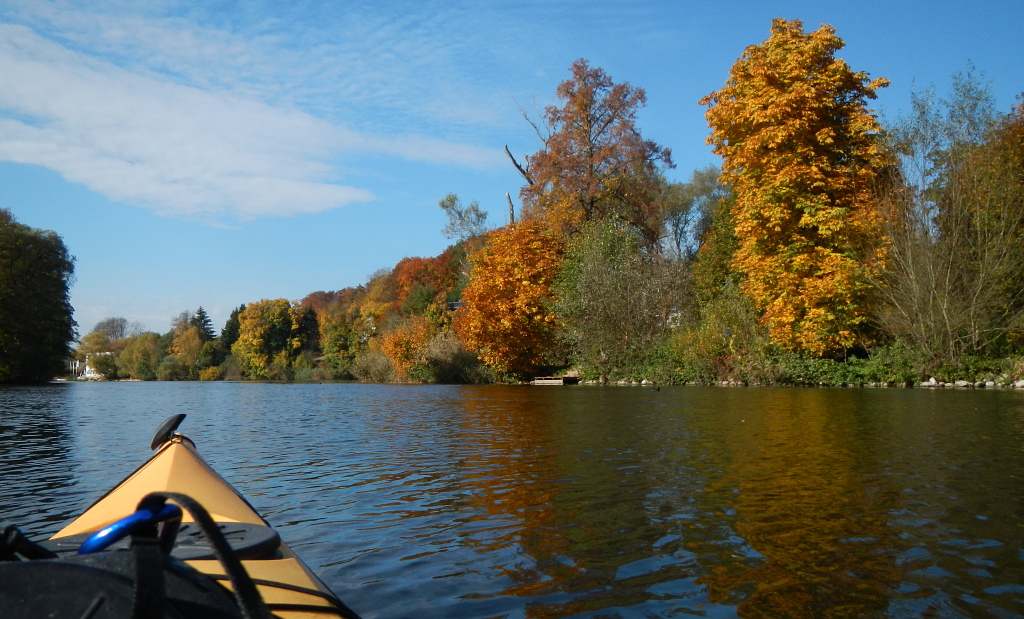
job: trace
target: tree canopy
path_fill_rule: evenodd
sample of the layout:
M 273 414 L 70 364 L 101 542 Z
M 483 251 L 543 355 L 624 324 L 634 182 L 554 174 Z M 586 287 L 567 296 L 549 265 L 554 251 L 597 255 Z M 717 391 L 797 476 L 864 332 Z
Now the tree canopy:
M 553 288 L 556 298 L 554 307 L 559 320 L 560 334 L 569 347 L 577 367 L 604 380 L 613 374 L 622 375 L 641 365 L 666 337 L 670 314 L 678 313 L 689 288 L 681 262 L 646 254 L 634 228 L 612 221 L 594 221 L 586 223 L 568 245 L 563 263 L 556 276 Z
M 708 140 L 723 159 L 723 179 L 738 195 L 732 212 L 738 244 L 732 264 L 744 275 L 743 290 L 758 304 L 773 341 L 790 350 L 823 354 L 854 345 L 858 328 L 868 317 L 864 299 L 870 287 L 866 280 L 883 266 L 884 244 L 879 242 L 881 227 L 872 192 L 879 171 L 889 163 L 878 135 L 882 130 L 865 102 L 888 83 L 883 79 L 869 80 L 866 73 L 853 71 L 834 54 L 845 45 L 829 25 L 805 34 L 801 21 L 777 19 L 772 22 L 771 37 L 760 45 L 749 46 L 732 68 L 726 86 L 702 99 L 712 133 Z
M 970 72 L 955 75 L 950 99 L 940 100 L 931 89 L 913 95 L 913 112 L 896 122 L 886 137 L 899 155 L 897 181 L 881 193 L 886 229 L 891 239 L 889 266 L 879 279 L 879 322 L 896 337 L 937 361 L 951 362 L 963 355 L 984 355 L 1006 345 L 1011 333 L 1024 330 L 1024 301 L 1020 294 L 1024 280 L 1024 103 L 1005 116 L 997 114 L 989 89 Z
M 481 360 L 500 374 L 526 375 L 544 364 L 550 355 L 554 343 L 555 317 L 549 306 L 553 299 L 551 285 L 563 251 L 563 242 L 538 221 L 523 221 L 488 233 L 489 245 L 473 255 L 472 278 L 463 293 L 464 308 L 460 309 L 454 323 L 455 330 L 469 349 L 477 351 Z
M 444 211 L 449 220 L 442 232 L 448 238 L 462 241 L 482 235 L 487 232 L 487 211 L 480 210 L 478 202 L 474 200 L 467 206 L 463 206 L 461 201 L 455 193 L 448 193 L 439 203 L 440 208 Z
M 619 219 L 641 231 L 645 244 L 650 247 L 658 246 L 661 232 L 661 186 L 660 167 L 672 167 L 670 150 L 643 138 L 636 124 L 637 112 L 647 104 L 644 90 L 625 83 L 616 84 L 602 69 L 590 66 L 586 60 L 579 59 L 571 67 L 572 77 L 559 85 L 555 94 L 564 104 L 548 106 L 543 113 L 543 129 L 535 125 L 544 142 L 542 149 L 527 158 L 527 165 L 523 172 L 528 183 L 519 192 L 524 204 L 524 217 L 544 219 L 557 233 L 572 233 L 584 222 L 596 219 Z
M 274 299 L 239 305 L 217 337 L 205 308 L 178 313 L 168 333 L 150 333 L 120 317 L 108 318 L 80 340 L 77 358 L 91 354 L 89 377 L 177 380 L 257 379 L 446 382 L 488 382 L 572 371 L 584 381 L 731 382 L 766 384 L 909 383 L 930 375 L 953 380 L 999 369 L 984 380 L 1016 381 L 1024 377 L 1024 310 L 1024 103 L 1000 116 L 984 85 L 957 76 L 951 101 L 941 101 L 930 91 L 913 95 L 913 115 L 883 129 L 867 105 L 886 81 L 853 70 L 835 55 L 844 45 L 829 25 L 804 33 L 802 22 L 777 19 L 766 41 L 745 49 L 721 89 L 703 98 L 714 150 L 723 161 L 675 180 L 670 150 L 641 135 L 637 119 L 647 101 L 645 92 L 580 59 L 557 87 L 555 103 L 525 118 L 540 139 L 540 149 L 520 162 L 505 148 L 523 178 L 521 218 L 509 198 L 509 225 L 488 232 L 486 212 L 450 192 L 438 204 L 449 220 L 442 232 L 456 242 L 438 255 L 406 257 L 369 275 L 363 285 L 311 293 L 301 300 Z M 13 353 L 27 324 L 38 318 L 25 295 L 12 293 L 13 270 L 0 270 L 0 380 L 27 380 L 18 364 L 45 367 L 30 358 L 39 348 Z M 0 257 L 27 268 L 31 262 L 12 250 L 56 235 L 26 229 L 3 211 Z M 57 259 L 39 271 L 70 279 L 70 260 L 61 244 Z M 65 338 L 75 324 L 66 321 L 45 331 Z M 42 280 L 29 274 L 33 293 Z
M 47 381 L 62 373 L 71 354 L 70 344 L 74 340 L 76 324 L 72 318 L 73 309 L 70 304 L 69 289 L 73 277 L 74 261 L 60 237 L 54 232 L 35 229 L 18 223 L 8 210 L 0 209 L 0 382 L 22 382 L 31 383 Z
M 123 338 L 129 336 L 129 322 L 125 317 L 109 317 L 97 323 L 93 328 L 92 332 L 101 331 L 105 331 L 109 340 L 114 340 Z

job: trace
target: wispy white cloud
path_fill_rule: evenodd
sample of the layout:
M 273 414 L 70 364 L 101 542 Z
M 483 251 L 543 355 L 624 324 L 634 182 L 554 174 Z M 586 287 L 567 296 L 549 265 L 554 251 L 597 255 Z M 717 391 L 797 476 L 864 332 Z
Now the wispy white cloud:
M 374 198 L 369 190 L 345 182 L 343 165 L 355 166 L 359 154 L 478 168 L 501 164 L 500 150 L 464 144 L 458 123 L 487 123 L 486 118 L 459 111 L 482 107 L 456 93 L 408 92 L 418 65 L 446 62 L 444 37 L 422 37 L 418 46 L 388 23 L 365 24 L 358 43 L 309 40 L 301 49 L 294 44 L 301 30 L 276 31 L 266 24 L 256 24 L 240 34 L 182 18 L 133 14 L 103 15 L 91 10 L 62 8 L 43 2 L 20 14 L 22 24 L 0 23 L 0 160 L 44 166 L 112 199 L 165 214 L 207 219 L 268 217 L 317 212 Z M 444 128 L 444 115 L 451 119 L 451 128 Z M 358 51 L 355 46 L 369 44 L 371 49 Z M 357 113 L 372 108 L 377 115 Z
M 345 131 L 299 112 L 283 110 L 230 94 L 209 92 L 133 73 L 71 51 L 20 26 L 0 25 L 0 100 L 6 118 L 0 118 L 0 159 L 44 166 L 113 199 L 168 214 L 254 217 L 316 212 L 372 197 L 367 191 L 330 183 L 331 168 L 325 162 L 335 143 L 344 144 Z

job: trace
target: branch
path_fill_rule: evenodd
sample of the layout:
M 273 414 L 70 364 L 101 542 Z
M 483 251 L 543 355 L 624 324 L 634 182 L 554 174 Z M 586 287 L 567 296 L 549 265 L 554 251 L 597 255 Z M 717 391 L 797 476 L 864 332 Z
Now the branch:
M 510 151 L 506 144 L 504 149 L 507 155 L 510 159 L 515 167 L 528 183 L 529 185 L 533 185 L 534 181 L 526 170 L 519 164 Z
M 530 116 L 524 108 L 516 101 L 516 105 L 524 119 L 534 130 L 541 142 L 546 145 L 552 134 L 552 130 L 550 126 L 545 126 L 547 135 L 541 132 L 541 128 Z M 534 99 L 533 104 L 539 118 L 544 119 L 544 114 Z

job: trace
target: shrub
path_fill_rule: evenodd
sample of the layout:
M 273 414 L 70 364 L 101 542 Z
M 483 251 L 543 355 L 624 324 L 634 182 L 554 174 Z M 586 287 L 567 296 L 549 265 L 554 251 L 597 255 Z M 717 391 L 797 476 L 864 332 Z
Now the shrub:
M 427 347 L 425 365 L 417 369 L 416 375 L 410 374 L 411 377 L 428 382 L 447 384 L 482 384 L 495 382 L 495 374 L 481 362 L 477 355 L 465 349 L 460 341 L 453 332 L 447 331 L 439 334 L 432 338 Z
M 157 370 L 157 379 L 165 381 L 187 380 L 189 376 L 188 368 L 185 367 L 175 355 L 167 355 L 162 361 Z
M 723 286 L 721 293 L 704 307 L 696 327 L 679 329 L 672 339 L 671 348 L 678 360 L 679 366 L 677 371 L 679 379 L 685 382 L 713 383 L 722 380 L 734 380 L 757 383 L 775 383 L 766 355 L 768 348 L 768 338 L 765 329 L 760 325 L 757 311 L 753 304 L 740 290 L 737 284 L 729 279 Z
M 278 352 L 267 366 L 266 371 L 266 378 L 273 380 L 290 381 L 293 377 L 292 361 L 286 349 Z
M 199 371 L 199 381 L 216 381 L 221 379 L 221 371 L 220 367 L 212 366 L 203 369 Z
M 421 317 L 412 317 L 382 334 L 380 345 L 381 351 L 389 360 L 396 380 L 425 380 L 427 358 L 427 349 L 430 327 L 426 319 Z
M 390 361 L 387 356 L 382 353 L 375 338 L 368 346 L 357 355 L 349 370 L 355 378 L 363 382 L 374 382 L 379 383 L 388 382 L 392 379 L 394 372 Z
M 871 351 L 870 357 L 866 360 L 859 360 L 854 365 L 860 369 L 862 382 L 893 384 L 912 384 L 918 382 L 924 378 L 925 361 L 921 354 L 915 352 L 899 343 L 895 343 L 879 347 Z
M 89 362 L 98 374 L 100 374 L 104 379 L 113 380 L 118 378 L 118 369 L 115 356 L 112 354 L 95 354 L 90 356 Z
M 934 369 L 934 375 L 939 379 L 949 382 L 960 380 L 976 381 L 985 380 L 990 380 L 1013 373 L 1015 369 L 1014 361 L 1007 358 L 998 358 L 982 356 L 964 355 L 952 361 L 945 363 Z
M 230 354 L 219 367 L 220 369 L 221 377 L 223 380 L 234 381 L 243 380 L 244 378 L 238 363 L 237 358 Z

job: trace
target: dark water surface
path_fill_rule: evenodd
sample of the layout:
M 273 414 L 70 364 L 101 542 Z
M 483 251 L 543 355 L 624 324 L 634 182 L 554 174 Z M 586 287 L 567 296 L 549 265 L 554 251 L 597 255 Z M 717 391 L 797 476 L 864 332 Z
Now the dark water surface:
M 250 500 L 334 591 L 365 617 L 791 617 L 1021 617 L 1024 611 L 1024 393 L 1013 391 L 849 390 L 549 387 L 483 387 L 210 383 L 100 383 L 0 389 L 0 518 L 39 536 L 51 534 L 146 459 L 153 429 L 171 413 L 189 413 L 181 430 L 196 441 L 203 456 Z

